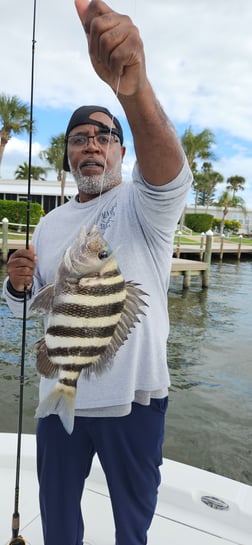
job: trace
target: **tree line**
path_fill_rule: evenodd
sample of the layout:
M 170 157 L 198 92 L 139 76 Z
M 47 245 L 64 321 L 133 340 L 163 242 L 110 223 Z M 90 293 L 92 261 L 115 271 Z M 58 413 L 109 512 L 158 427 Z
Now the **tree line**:
M 244 177 L 236 174 L 227 179 L 225 189 L 216 201 L 215 192 L 217 185 L 225 182 L 222 174 L 214 170 L 212 163 L 216 158 L 212 148 L 215 143 L 215 136 L 211 130 L 205 129 L 196 135 L 189 126 L 181 137 L 182 145 L 193 173 L 194 206 L 196 211 L 198 204 L 207 208 L 212 205 L 222 206 L 224 215 L 227 215 L 229 207 L 240 207 L 245 214 L 245 201 L 237 195 L 238 191 L 243 190 L 246 181 Z M 29 106 L 21 101 L 17 96 L 9 96 L 3 93 L 0 96 L 0 167 L 6 145 L 12 136 L 20 133 L 34 131 L 35 125 L 31 127 Z M 57 136 L 53 136 L 48 147 L 40 153 L 40 158 L 46 161 L 48 166 L 29 166 L 27 161 L 18 166 L 14 174 L 16 179 L 26 179 L 30 176 L 36 180 L 45 180 L 49 170 L 55 170 L 57 174 L 57 179 L 61 184 L 61 202 L 64 203 L 64 194 L 66 175 L 62 167 L 65 143 L 65 137 L 63 132 Z

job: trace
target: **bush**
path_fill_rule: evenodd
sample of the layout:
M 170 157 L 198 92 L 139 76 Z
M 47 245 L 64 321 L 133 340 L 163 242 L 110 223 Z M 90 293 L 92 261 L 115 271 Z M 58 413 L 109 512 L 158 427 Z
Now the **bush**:
M 234 233 L 238 233 L 238 232 L 241 227 L 241 223 L 239 221 L 231 220 L 227 220 L 227 218 L 224 222 L 224 230 L 230 232 Z M 221 222 L 222 220 L 218 218 L 214 218 L 213 225 L 213 229 L 214 229 L 219 232 L 220 232 L 220 228 Z
M 185 223 L 186 227 L 187 227 L 198 233 L 205 232 L 212 228 L 214 217 L 213 215 L 204 213 L 189 213 L 185 215 Z
M 26 224 L 27 214 L 27 203 L 24 201 L 4 200 L 0 200 L 0 221 L 6 217 L 9 221 L 9 223 Z M 43 214 L 43 210 L 39 203 L 30 203 L 30 225 L 36 225 L 39 221 Z M 18 229 L 18 225 L 17 227 L 12 226 L 13 228 Z
M 239 221 L 231 220 L 225 220 L 224 225 L 225 230 L 226 230 L 233 233 L 238 233 L 240 228 L 241 228 L 241 223 Z

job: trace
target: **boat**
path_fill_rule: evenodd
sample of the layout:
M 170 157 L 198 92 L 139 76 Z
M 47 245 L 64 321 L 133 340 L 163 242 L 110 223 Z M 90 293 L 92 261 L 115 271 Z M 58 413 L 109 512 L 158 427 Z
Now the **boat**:
M 148 537 L 148 545 L 185 545 L 252 545 L 252 487 L 248 485 L 207 471 L 174 461 L 165 458 L 161 467 L 162 483 L 159 490 L 157 507 Z M 38 497 L 38 486 L 36 474 L 36 443 L 34 435 L 22 434 L 19 491 L 20 534 L 28 545 L 43 545 L 42 533 Z M 114 525 L 108 490 L 105 479 L 97 458 L 95 458 L 89 478 L 87 479 L 82 501 L 85 521 L 85 538 L 84 545 L 111 545 L 114 541 Z M 0 433 L 0 545 L 8 545 L 12 537 L 12 514 L 14 509 L 16 469 L 17 433 Z

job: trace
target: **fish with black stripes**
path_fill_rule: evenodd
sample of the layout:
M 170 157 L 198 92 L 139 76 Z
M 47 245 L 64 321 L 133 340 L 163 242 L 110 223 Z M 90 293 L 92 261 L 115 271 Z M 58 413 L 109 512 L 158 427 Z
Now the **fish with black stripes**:
M 74 422 L 75 399 L 77 382 L 81 373 L 88 378 L 92 372 L 98 375 L 109 369 L 116 353 L 127 339 L 136 322 L 140 322 L 138 315 L 146 315 L 142 308 L 149 305 L 141 298 L 147 294 L 140 289 L 138 284 L 132 281 L 125 281 L 121 273 L 113 253 L 95 225 L 89 233 L 83 225 L 77 238 L 66 251 L 58 267 L 54 283 L 41 288 L 30 306 L 30 313 L 39 315 L 48 314 L 48 322 L 45 336 L 36 343 L 37 361 L 37 368 L 40 374 L 48 378 L 58 376 L 58 380 L 52 391 L 39 405 L 36 412 L 36 417 L 44 417 L 53 413 L 58 414 L 67 432 L 72 433 Z

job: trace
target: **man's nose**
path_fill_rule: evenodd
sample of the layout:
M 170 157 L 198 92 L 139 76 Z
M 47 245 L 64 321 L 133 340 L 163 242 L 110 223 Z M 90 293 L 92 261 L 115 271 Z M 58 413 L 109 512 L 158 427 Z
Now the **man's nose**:
M 87 136 L 87 141 L 86 148 L 89 148 L 90 146 L 91 145 L 97 148 L 99 148 L 98 144 L 96 140 L 96 135 L 89 135 L 91 136 Z

